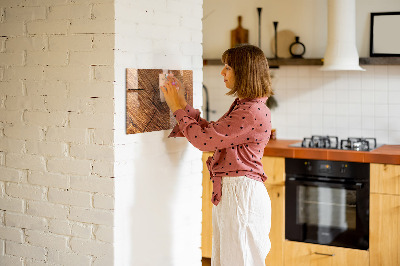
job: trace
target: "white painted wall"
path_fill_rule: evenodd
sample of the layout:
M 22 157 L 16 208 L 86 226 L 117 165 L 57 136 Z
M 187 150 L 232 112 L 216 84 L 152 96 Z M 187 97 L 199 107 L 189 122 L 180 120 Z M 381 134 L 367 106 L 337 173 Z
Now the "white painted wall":
M 237 27 L 237 16 L 242 15 L 242 26 L 249 30 L 249 44 L 258 45 L 258 15 L 257 8 L 262 7 L 261 22 L 261 47 L 268 58 L 274 55 L 272 48 L 274 40 L 274 32 L 273 21 L 278 21 L 278 31 L 283 31 L 288 30 L 300 37 L 300 41 L 304 43 L 306 47 L 306 53 L 304 56 L 308 58 L 320 58 L 324 56 L 327 38 L 327 0 L 283 0 L 279 1 L 269 0 L 252 0 L 248 1 L 234 0 L 204 0 L 204 16 L 203 20 L 204 50 L 204 58 L 220 58 L 221 54 L 230 46 L 230 31 Z M 360 57 L 369 57 L 370 12 L 377 12 L 400 11 L 400 2 L 397 0 L 356 0 L 356 37 L 357 47 Z
M 115 101 L 114 131 L 115 151 L 115 163 L 114 168 L 116 180 L 115 194 L 116 198 L 115 209 L 115 265 L 201 265 L 201 193 L 202 171 L 201 152 L 192 147 L 185 139 L 167 139 L 170 130 L 130 135 L 125 135 L 125 96 L 125 68 L 189 69 L 193 71 L 194 81 L 194 106 L 198 108 L 202 105 L 202 0 L 159 0 L 155 1 L 139 0 L 135 1 L 125 0 L 115 0 L 115 85 L 114 89 Z
M 274 88 L 279 107 L 272 111 L 272 124 L 277 130 L 278 138 L 300 139 L 313 134 L 336 135 L 340 138 L 355 137 L 376 137 L 379 143 L 400 144 L 400 99 L 399 95 L 400 81 L 400 66 L 378 66 L 368 65 L 365 72 L 342 71 L 338 72 L 321 72 L 317 66 L 285 66 L 272 70 Z M 279 20 L 278 30 L 290 29 L 300 36 L 307 48 L 306 57 L 323 57 L 326 45 L 326 17 L 322 15 L 326 10 L 326 1 L 311 1 L 307 0 L 297 1 L 229 1 L 230 10 L 227 1 L 215 1 L 205 0 L 203 25 L 204 41 L 204 58 L 220 58 L 223 51 L 230 47 L 229 31 L 236 27 L 236 16 L 243 15 L 243 27 L 250 29 L 250 43 L 257 45 L 258 23 L 257 6 L 263 7 L 262 28 L 266 29 L 262 34 L 262 48 L 267 56 L 272 56 L 269 45 L 273 36 L 272 20 Z M 357 1 L 357 47 L 361 57 L 369 57 L 369 12 L 400 11 L 400 2 L 391 0 L 379 1 L 367 0 L 369 1 Z M 226 90 L 220 74 L 221 66 L 204 66 L 204 83 L 208 88 L 210 95 L 210 109 L 217 112 L 210 115 L 210 120 L 216 120 L 225 112 L 232 102 L 232 98 L 225 96 Z
M 113 265 L 113 239 L 114 193 L 113 164 L 114 160 L 113 139 L 113 101 L 114 55 L 113 49 L 114 37 L 114 11 L 113 0 L 84 0 L 80 1 L 60 0 L 1 0 L 0 6 L 0 74 L 0 265 Z

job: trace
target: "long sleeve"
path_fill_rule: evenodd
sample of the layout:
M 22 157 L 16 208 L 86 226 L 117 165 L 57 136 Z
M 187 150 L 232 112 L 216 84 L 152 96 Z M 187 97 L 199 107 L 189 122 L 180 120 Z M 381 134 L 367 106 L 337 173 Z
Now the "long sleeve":
M 251 133 L 257 125 L 257 122 L 254 116 L 248 108 L 237 108 L 216 122 L 201 125 L 198 121 L 190 116 L 182 109 L 177 110 L 174 114 L 179 124 L 180 131 L 191 143 L 194 146 L 202 151 L 208 151 L 233 147 L 248 142 L 256 141 L 251 135 Z M 259 126 L 263 127 L 262 122 Z
M 214 155 L 207 160 L 207 167 L 210 172 L 210 178 L 213 184 L 212 202 L 215 206 L 220 202 L 222 194 L 221 183 L 223 177 L 232 176 L 245 176 L 263 182 L 267 179 L 261 162 L 265 146 L 267 145 L 270 136 L 271 124 L 270 111 L 266 105 L 267 96 L 263 98 L 235 100 L 228 111 L 216 122 L 208 122 L 200 117 L 200 112 L 188 106 L 183 109 L 175 110 L 174 115 L 178 123 L 171 135 L 175 136 L 179 135 L 187 138 L 191 144 L 202 151 L 214 151 Z
M 198 109 L 194 109 L 193 107 L 188 104 L 187 104 L 184 110 L 188 116 L 192 118 L 196 121 L 198 122 L 201 127 L 205 127 L 209 125 L 209 122 L 206 120 L 200 117 L 200 112 Z M 185 136 L 180 130 L 179 124 L 176 124 L 175 126 L 168 137 L 185 137 Z

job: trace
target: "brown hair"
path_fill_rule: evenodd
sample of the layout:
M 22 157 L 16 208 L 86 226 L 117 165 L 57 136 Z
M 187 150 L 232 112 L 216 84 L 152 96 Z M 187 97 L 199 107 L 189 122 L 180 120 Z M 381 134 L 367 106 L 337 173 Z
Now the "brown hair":
M 233 95 L 242 98 L 251 98 L 268 97 L 273 95 L 269 70 L 268 62 L 262 50 L 255 46 L 251 45 L 241 45 L 234 48 L 230 48 L 224 52 L 221 59 L 223 63 L 228 65 L 234 70 L 235 80 L 234 88 L 229 91 L 226 95 Z

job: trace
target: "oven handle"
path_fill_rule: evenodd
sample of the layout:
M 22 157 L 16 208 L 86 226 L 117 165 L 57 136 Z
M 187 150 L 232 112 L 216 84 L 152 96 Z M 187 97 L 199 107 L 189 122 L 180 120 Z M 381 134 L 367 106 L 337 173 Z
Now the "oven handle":
M 363 183 L 361 182 L 352 183 L 340 182 L 324 181 L 326 182 L 319 180 L 313 181 L 305 180 L 301 178 L 292 177 L 288 177 L 287 180 L 288 181 L 300 183 L 306 185 L 316 185 L 320 184 L 324 185 L 330 185 L 330 184 L 343 186 L 345 187 L 357 189 L 361 189 L 363 187 Z

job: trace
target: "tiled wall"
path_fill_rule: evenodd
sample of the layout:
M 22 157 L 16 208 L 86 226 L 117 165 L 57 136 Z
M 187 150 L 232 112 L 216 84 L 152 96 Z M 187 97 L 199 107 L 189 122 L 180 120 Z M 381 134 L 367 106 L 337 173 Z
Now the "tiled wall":
M 201 104 L 202 70 L 202 0 L 179 0 L 175 1 L 165 0 L 150 1 L 146 0 L 117 0 L 115 7 L 115 85 L 114 89 L 115 101 L 114 139 L 115 143 L 115 193 L 116 197 L 115 222 L 115 265 L 121 266 L 142 265 L 184 266 L 189 265 L 201 265 L 201 213 L 202 171 L 201 152 L 191 146 L 185 138 L 167 139 L 170 130 L 126 135 L 126 97 L 125 68 L 156 69 L 172 69 L 193 70 L 193 82 L 194 106 L 198 108 Z
M 374 65 L 365 65 L 366 72 L 339 71 L 335 72 L 326 72 L 320 71 L 318 66 L 285 66 L 271 70 L 273 77 L 273 87 L 275 91 L 275 96 L 279 104 L 278 108 L 272 111 L 272 119 L 273 127 L 277 129 L 277 137 L 284 139 L 300 139 L 307 136 L 322 134 L 323 135 L 336 135 L 340 138 L 355 137 L 376 137 L 378 142 L 382 144 L 400 144 L 400 66 Z M 212 115 L 212 120 L 216 119 L 223 114 L 232 102 L 232 98 L 223 95 L 226 91 L 219 75 L 221 67 L 211 66 L 204 69 L 204 84 L 210 89 L 210 101 L 211 109 L 217 110 L 217 113 Z
M 113 47 L 114 11 L 113 2 L 108 0 L 84 0 L 80 1 L 58 0 L 33 1 L 29 0 L 1 0 L 0 5 L 0 194 L 0 265 L 113 265 L 113 234 L 114 198 L 113 159 Z

